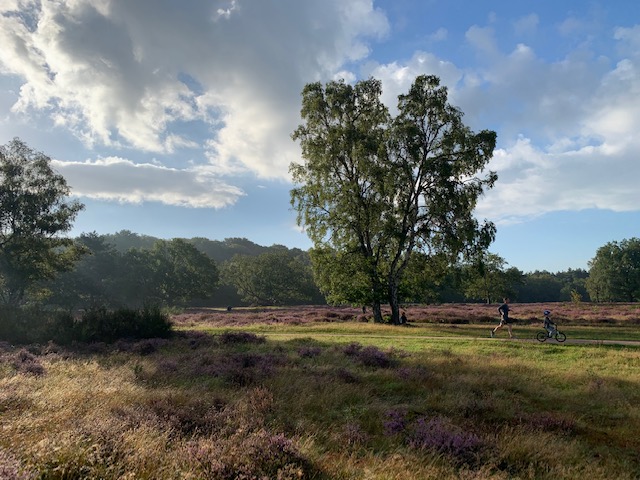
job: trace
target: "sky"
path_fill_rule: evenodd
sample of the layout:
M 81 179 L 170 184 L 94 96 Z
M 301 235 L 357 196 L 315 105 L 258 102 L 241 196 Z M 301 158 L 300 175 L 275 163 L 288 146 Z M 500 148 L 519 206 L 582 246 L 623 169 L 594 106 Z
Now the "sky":
M 215 240 L 241 236 L 266 247 L 275 244 L 307 249 L 312 246 L 291 209 L 289 164 L 302 161 L 300 146 L 290 136 L 300 122 L 301 91 L 306 83 L 342 79 L 350 83 L 373 77 L 382 81 L 384 100 L 393 113 L 397 100 L 419 74 L 436 74 L 449 91 L 449 102 L 464 111 L 464 122 L 473 130 L 496 130 L 498 142 L 488 168 L 498 173 L 498 182 L 479 201 L 475 216 L 495 222 L 498 235 L 489 250 L 524 272 L 586 268 L 600 246 L 640 235 L 640 2 L 632 0 L 258 0 L 0 0 L 0 145 L 16 137 L 49 156 L 56 171 L 65 177 L 74 197 L 85 205 L 69 234 L 131 232 L 165 239 L 203 237 Z

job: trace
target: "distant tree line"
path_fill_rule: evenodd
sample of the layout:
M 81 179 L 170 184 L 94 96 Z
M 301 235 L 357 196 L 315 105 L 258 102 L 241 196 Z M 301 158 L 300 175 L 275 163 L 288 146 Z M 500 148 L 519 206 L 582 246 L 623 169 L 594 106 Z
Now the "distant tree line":
M 165 240 L 125 231 L 110 235 L 84 234 L 74 240 L 87 252 L 76 263 L 73 269 L 59 274 L 55 280 L 44 280 L 38 286 L 38 293 L 49 305 L 70 309 L 104 306 L 111 308 L 128 307 L 141 307 L 146 304 L 183 307 L 198 306 L 273 305 L 323 303 L 323 298 L 313 280 L 308 255 L 299 249 L 289 249 L 282 246 L 262 247 L 245 239 L 231 238 L 224 241 L 213 241 L 202 238 Z
M 315 277 L 309 252 L 280 245 L 261 246 L 243 238 L 229 238 L 221 241 L 202 238 L 164 240 L 124 230 L 110 235 L 84 234 L 74 240 L 87 252 L 78 260 L 73 269 L 62 273 L 55 279 L 40 282 L 38 295 L 51 305 L 64 308 L 89 308 L 96 305 L 112 307 L 137 307 L 149 303 L 171 306 L 207 306 L 211 307 L 343 303 L 323 294 Z M 585 301 L 639 301 L 640 295 L 625 296 L 605 289 L 622 281 L 619 268 L 610 268 L 617 274 L 607 282 L 592 283 L 589 270 L 571 269 L 559 272 L 537 271 L 525 273 L 514 267 L 510 267 L 499 255 L 485 252 L 475 257 L 449 264 L 445 257 L 429 257 L 416 255 L 407 267 L 407 273 L 398 290 L 402 303 L 499 302 L 505 295 L 522 303 Z M 610 252 L 610 247 L 602 248 L 591 263 L 593 267 L 601 262 L 601 250 Z M 593 284 L 598 286 L 599 297 L 593 297 Z M 637 240 L 621 242 L 623 246 L 638 244 Z M 344 288 L 348 288 L 353 279 L 344 278 Z M 619 291 L 629 292 L 630 287 Z

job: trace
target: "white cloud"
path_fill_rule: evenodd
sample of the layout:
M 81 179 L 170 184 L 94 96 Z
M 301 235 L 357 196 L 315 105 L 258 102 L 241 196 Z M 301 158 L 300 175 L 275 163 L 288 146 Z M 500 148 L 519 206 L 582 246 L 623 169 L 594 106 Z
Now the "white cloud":
M 288 164 L 299 159 L 299 147 L 289 137 L 299 122 L 300 94 L 305 82 L 343 78 L 350 82 L 371 75 L 383 81 L 383 100 L 392 108 L 418 74 L 437 74 L 450 91 L 450 101 L 465 111 L 465 120 L 473 129 L 488 128 L 498 131 L 499 147 L 490 166 L 501 175 L 497 185 L 481 202 L 479 212 L 497 221 L 511 221 L 553 210 L 593 208 L 633 210 L 638 208 L 637 180 L 640 176 L 640 147 L 636 132 L 640 131 L 640 25 L 611 29 L 615 47 L 602 56 L 591 51 L 590 23 L 571 18 L 555 26 L 575 48 L 557 61 L 546 60 L 535 44 L 540 18 L 534 13 L 515 19 L 507 28 L 522 44 L 505 44 L 499 16 L 493 17 L 489 27 L 475 25 L 462 30 L 467 43 L 456 48 L 475 54 L 476 62 L 456 63 L 431 51 L 416 51 L 407 59 L 379 63 L 370 57 L 374 41 L 384 40 L 391 31 L 385 16 L 370 0 L 278 0 L 228 0 L 165 2 L 158 8 L 157 0 L 3 0 L 0 11 L 0 79 L 13 85 L 0 96 L 2 106 L 13 101 L 13 112 L 38 122 L 47 117 L 45 130 L 54 125 L 72 132 L 88 146 L 122 148 L 157 153 L 159 163 L 139 163 L 114 157 L 84 162 L 61 161 L 56 164 L 78 195 L 128 202 L 157 201 L 172 205 L 221 207 L 235 202 L 243 191 L 220 180 L 221 175 L 249 174 L 265 178 L 288 178 Z M 441 28 L 428 37 L 438 48 L 446 46 L 458 32 Z
M 596 208 L 617 211 L 637 211 L 640 200 L 637 183 L 640 173 L 640 142 L 636 133 L 640 130 L 640 110 L 637 100 L 640 96 L 640 57 L 631 55 L 639 38 L 640 28 L 616 29 L 619 51 L 630 54 L 611 68 L 608 60 L 590 55 L 588 51 L 573 52 L 559 62 L 551 63 L 540 58 L 532 47 L 520 43 L 508 53 L 499 51 L 493 29 L 474 26 L 467 30 L 467 41 L 484 58 L 482 67 L 462 69 L 430 53 L 418 52 L 406 63 L 395 62 L 376 66 L 366 72 L 384 80 L 385 102 L 392 107 L 398 94 L 406 92 L 417 74 L 437 74 L 449 89 L 451 102 L 465 111 L 465 121 L 474 129 L 489 128 L 498 131 L 499 146 L 488 168 L 499 173 L 497 185 L 479 203 L 477 215 L 501 223 L 519 222 L 552 211 Z M 531 15 L 522 26 L 534 27 L 538 19 Z M 565 26 L 567 31 L 578 25 L 568 22 Z
M 615 29 L 614 38 L 621 41 L 619 45 L 621 51 L 626 55 L 636 56 L 640 55 L 640 25 L 636 25 L 630 28 L 619 27 Z
M 531 35 L 535 33 L 539 23 L 539 18 L 537 14 L 533 13 L 521 18 L 514 22 L 514 28 L 515 32 L 519 35 Z
M 232 0 L 165 2 L 159 9 L 155 0 L 77 0 L 62 2 L 55 0 L 13 1 L 0 6 L 0 67 L 3 73 L 20 77 L 23 83 L 13 111 L 27 114 L 44 111 L 56 125 L 71 130 L 89 146 L 131 147 L 145 151 L 170 154 L 182 148 L 208 144 L 208 160 L 227 172 L 229 165 L 265 177 L 286 177 L 289 163 L 300 154 L 289 136 L 298 122 L 299 94 L 306 81 L 329 78 L 347 62 L 360 60 L 369 54 L 367 39 L 381 38 L 389 31 L 385 16 L 374 8 L 372 0 L 326 0 L 269 2 Z M 201 124 L 200 130 L 210 129 L 209 138 L 195 138 L 188 127 L 195 122 Z M 27 26 L 25 14 L 38 20 Z M 193 81 L 192 86 L 182 80 L 186 77 Z M 10 12 L 20 8 L 20 15 Z
M 448 30 L 445 28 L 441 27 L 434 32 L 432 34 L 428 35 L 428 39 L 433 42 L 441 42 L 447 39 L 448 35 Z
M 497 48 L 494 29 L 490 27 L 481 27 L 474 25 L 468 29 L 465 35 L 468 42 L 476 48 L 481 55 L 495 56 L 499 53 Z
M 383 85 L 382 101 L 394 112 L 396 108 L 398 95 L 406 93 L 417 76 L 423 74 L 431 74 L 439 77 L 442 85 L 456 85 L 462 77 L 463 72 L 452 63 L 441 59 L 430 53 L 418 50 L 406 64 L 395 62 L 388 64 L 369 63 L 363 73 L 365 77 L 371 76 L 382 81 Z
M 74 195 L 82 197 L 127 203 L 158 202 L 168 205 L 196 208 L 221 208 L 232 204 L 244 194 L 240 189 L 219 180 L 216 176 L 202 168 L 196 168 L 180 170 L 165 167 L 154 164 L 136 164 L 126 159 L 115 157 L 109 157 L 81 162 L 68 162 L 56 160 L 52 162 L 53 167 L 64 176 Z

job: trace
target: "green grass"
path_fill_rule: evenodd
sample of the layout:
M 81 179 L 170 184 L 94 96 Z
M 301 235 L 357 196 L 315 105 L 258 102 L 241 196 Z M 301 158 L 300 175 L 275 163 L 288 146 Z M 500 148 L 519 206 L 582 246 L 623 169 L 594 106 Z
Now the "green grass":
M 0 343 L 0 467 L 43 479 L 83 478 L 190 479 L 274 478 L 361 479 L 518 479 L 634 479 L 640 477 L 640 439 L 640 347 L 598 344 L 558 344 L 533 341 L 504 341 L 487 338 L 490 324 L 420 324 L 409 328 L 353 322 L 311 322 L 303 325 L 265 324 L 238 326 L 194 322 L 180 326 L 182 334 L 170 340 L 75 348 L 31 346 L 28 351 Z M 640 326 L 570 326 L 564 329 L 569 338 L 611 339 L 615 330 L 621 339 L 638 338 Z M 519 338 L 533 338 L 538 326 L 515 326 Z
M 498 324 L 494 323 L 476 324 L 443 324 L 417 323 L 407 327 L 401 327 L 383 324 L 348 322 L 350 323 L 326 323 L 297 325 L 277 324 L 260 324 L 232 327 L 236 329 L 266 335 L 287 335 L 294 336 L 301 335 L 318 336 L 322 335 L 361 336 L 425 337 L 459 337 L 482 338 L 489 337 L 489 332 Z M 640 325 L 610 325 L 592 326 L 570 325 L 565 327 L 560 324 L 559 329 L 566 334 L 569 340 L 623 340 L 640 341 Z M 518 339 L 535 339 L 536 334 L 543 329 L 537 325 L 515 325 L 512 330 Z M 228 326 L 218 326 L 205 323 L 195 326 L 181 328 L 202 330 L 212 333 L 218 333 L 227 330 Z M 497 338 L 507 338 L 506 328 L 497 334 Z

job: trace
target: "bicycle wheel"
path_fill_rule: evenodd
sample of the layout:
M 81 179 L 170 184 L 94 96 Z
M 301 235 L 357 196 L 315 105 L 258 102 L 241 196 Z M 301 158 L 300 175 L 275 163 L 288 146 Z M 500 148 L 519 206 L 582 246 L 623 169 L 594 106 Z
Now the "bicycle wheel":
M 541 342 L 545 342 L 547 338 L 547 333 L 545 332 L 538 332 L 536 336 L 537 340 Z
M 555 337 L 555 339 L 559 342 L 564 342 L 566 339 L 566 335 L 563 333 L 559 331 L 557 331 Z

